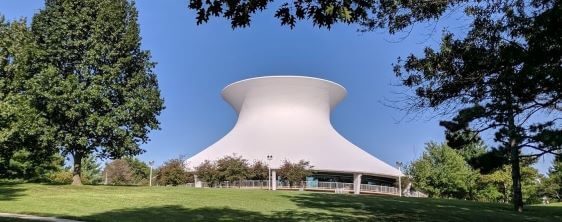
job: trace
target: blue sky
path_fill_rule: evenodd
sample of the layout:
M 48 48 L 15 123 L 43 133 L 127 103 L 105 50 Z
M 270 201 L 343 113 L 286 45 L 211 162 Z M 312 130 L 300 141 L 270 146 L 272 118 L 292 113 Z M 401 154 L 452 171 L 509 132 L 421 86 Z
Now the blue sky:
M 154 61 L 158 62 L 156 70 L 166 107 L 159 118 L 162 130 L 151 132 L 151 141 L 142 146 L 147 152 L 139 157 L 144 161 L 155 160 L 157 166 L 168 159 L 184 155 L 193 155 L 218 140 L 232 128 L 236 120 L 236 114 L 220 96 L 222 88 L 232 82 L 251 77 L 270 75 L 304 75 L 322 78 L 338 82 L 348 90 L 348 96 L 332 113 L 332 123 L 338 131 L 353 143 L 382 160 L 392 165 L 397 161 L 410 162 L 422 153 L 426 141 L 444 141 L 443 129 L 437 125 L 440 118 L 432 118 L 428 115 L 400 121 L 405 114 L 384 105 L 385 101 L 399 98 L 395 93 L 403 91 L 393 74 L 391 64 L 400 56 L 404 57 L 411 53 L 419 54 L 426 45 L 436 46 L 440 38 L 439 32 L 444 26 L 457 33 L 463 33 L 465 22 L 454 14 L 436 23 L 416 25 L 409 34 L 404 32 L 390 37 L 384 30 L 367 33 L 357 33 L 357 26 L 337 25 L 330 30 L 314 28 L 309 22 L 300 22 L 294 30 L 279 25 L 279 21 L 273 18 L 273 7 L 255 17 L 250 28 L 232 30 L 228 21 L 214 18 L 207 24 L 196 26 L 194 12 L 187 9 L 188 0 L 169 0 L 165 1 L 137 0 L 143 48 L 151 51 Z M 24 17 L 31 18 L 43 5 L 43 1 L 33 0 L 1 0 L 0 11 L 9 20 Z M 540 159 L 537 166 L 541 172 L 546 172 L 550 164 L 550 158 Z

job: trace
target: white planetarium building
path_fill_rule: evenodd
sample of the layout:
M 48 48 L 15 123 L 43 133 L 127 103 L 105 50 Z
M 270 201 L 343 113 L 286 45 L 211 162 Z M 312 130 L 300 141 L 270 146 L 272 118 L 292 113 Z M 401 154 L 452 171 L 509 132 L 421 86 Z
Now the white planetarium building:
M 192 170 L 206 160 L 215 160 L 225 156 L 236 154 L 248 160 L 259 160 L 269 164 L 272 170 L 272 188 L 276 189 L 278 182 L 275 169 L 279 168 L 285 159 L 294 163 L 303 160 L 309 161 L 316 173 L 307 179 L 307 182 L 335 182 L 352 185 L 352 192 L 357 193 L 372 189 L 368 186 L 391 187 L 402 174 L 400 171 L 370 154 L 348 141 L 333 128 L 330 119 L 331 110 L 346 96 L 346 89 L 337 83 L 317 78 L 298 76 L 269 76 L 248 79 L 233 83 L 223 89 L 222 96 L 238 113 L 238 119 L 233 129 L 220 140 L 185 161 L 185 165 L 188 170 Z M 268 160 L 268 155 L 273 157 Z M 392 191 L 397 194 L 396 190 Z

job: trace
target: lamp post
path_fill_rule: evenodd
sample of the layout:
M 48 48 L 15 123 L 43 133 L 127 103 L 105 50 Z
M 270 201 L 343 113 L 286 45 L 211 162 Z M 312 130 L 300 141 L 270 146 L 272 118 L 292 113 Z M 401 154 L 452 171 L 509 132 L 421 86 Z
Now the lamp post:
M 272 155 L 267 155 L 268 165 L 268 190 L 271 190 L 271 169 L 270 165 L 271 165 L 270 163 L 273 157 Z
M 104 185 L 107 185 L 108 183 L 108 168 L 107 170 L 108 166 L 108 164 L 106 161 L 105 170 L 104 168 L 105 174 L 105 178 Z
M 399 195 L 401 198 L 402 194 L 401 181 L 401 176 L 399 175 L 398 179 L 399 185 L 398 183 L 399 191 Z M 401 168 L 403 165 L 403 163 L 399 161 L 397 161 L 396 164 L 398 168 L 398 169 L 400 172 L 401 174 Z
M 149 186 L 152 186 L 152 173 L 154 161 L 149 161 L 150 170 L 149 177 Z

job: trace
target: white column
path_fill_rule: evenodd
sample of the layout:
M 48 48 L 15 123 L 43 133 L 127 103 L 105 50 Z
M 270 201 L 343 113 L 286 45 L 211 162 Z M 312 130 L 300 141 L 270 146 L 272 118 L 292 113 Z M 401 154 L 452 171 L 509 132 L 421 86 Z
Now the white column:
M 399 175 L 398 180 L 399 184 L 398 182 L 399 195 L 401 198 L 402 194 L 401 182 L 401 178 Z
M 197 175 L 194 175 L 194 184 L 196 188 L 200 188 L 202 187 L 202 183 L 201 182 L 198 178 Z
M 271 180 L 272 190 L 276 190 L 277 186 L 277 179 L 276 170 L 272 170 L 271 173 Z
M 354 194 L 360 194 L 360 190 L 361 180 L 362 174 L 354 173 L 354 180 L 353 184 L 354 190 Z
M 152 165 L 150 166 L 149 179 L 149 186 L 152 186 Z

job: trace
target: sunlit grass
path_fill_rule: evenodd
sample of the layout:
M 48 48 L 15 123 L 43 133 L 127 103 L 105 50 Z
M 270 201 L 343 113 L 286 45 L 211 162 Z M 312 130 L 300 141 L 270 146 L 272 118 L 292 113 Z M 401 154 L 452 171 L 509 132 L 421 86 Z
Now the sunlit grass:
M 360 196 L 309 192 L 224 189 L 201 189 L 181 187 L 137 187 L 115 186 L 84 186 L 80 187 L 30 184 L 0 184 L 0 212 L 18 213 L 68 218 L 89 221 L 156 221 L 160 222 L 173 221 L 480 221 L 562 221 L 562 204 L 528 206 L 523 214 L 513 212 L 510 205 L 482 203 L 468 201 L 452 200 L 405 198 L 382 196 Z

